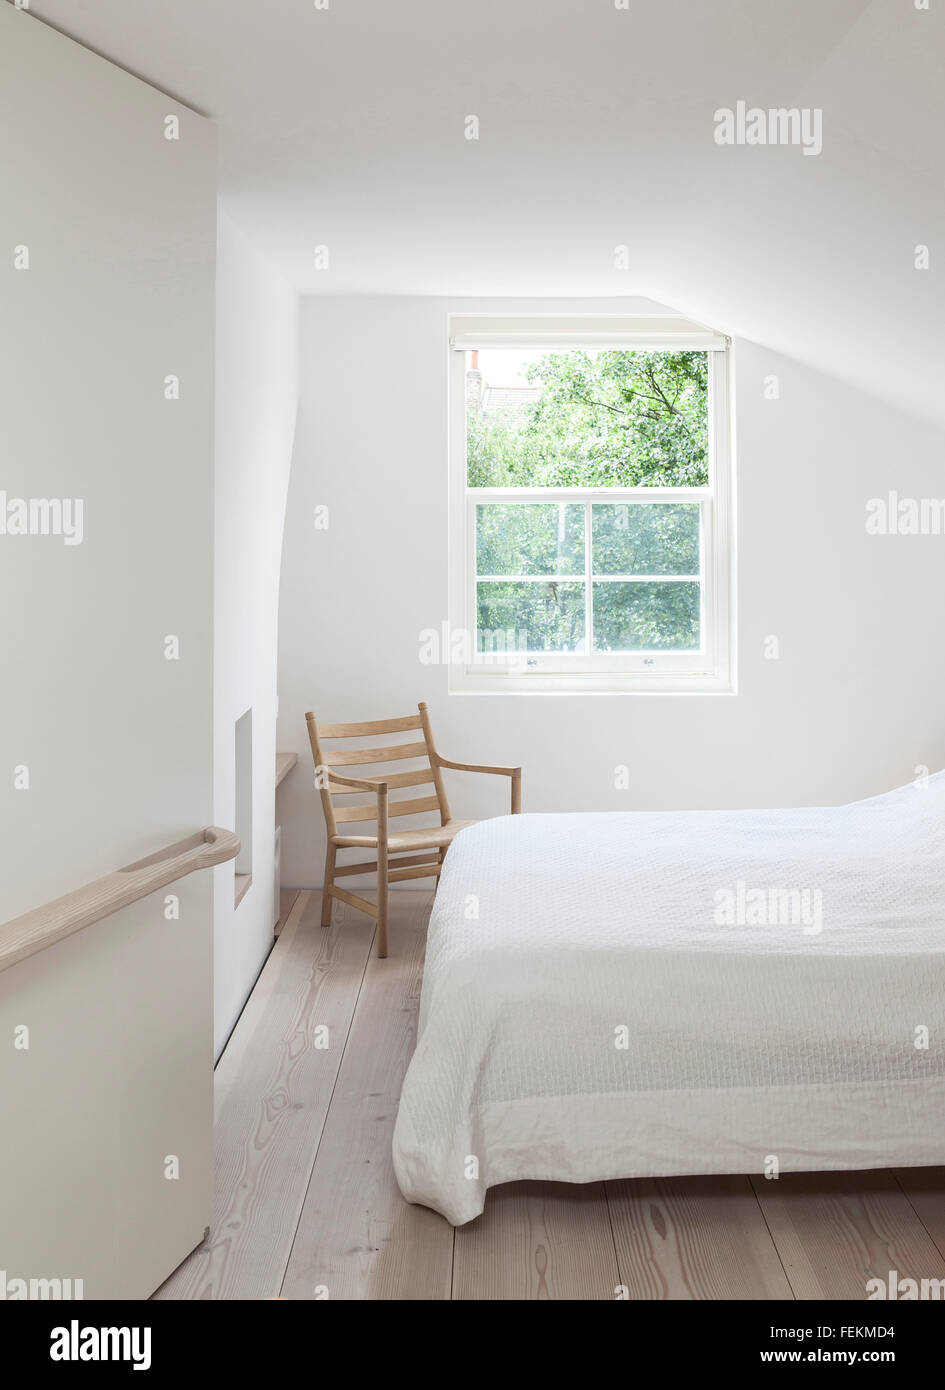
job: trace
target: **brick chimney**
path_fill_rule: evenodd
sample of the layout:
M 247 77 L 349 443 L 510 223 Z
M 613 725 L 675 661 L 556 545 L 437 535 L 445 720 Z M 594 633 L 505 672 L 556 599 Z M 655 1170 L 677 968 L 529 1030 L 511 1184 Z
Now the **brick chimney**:
M 472 350 L 470 354 L 470 363 L 466 375 L 466 405 L 467 411 L 473 410 L 477 412 L 481 410 L 483 394 L 483 381 L 482 374 L 479 368 L 479 350 Z

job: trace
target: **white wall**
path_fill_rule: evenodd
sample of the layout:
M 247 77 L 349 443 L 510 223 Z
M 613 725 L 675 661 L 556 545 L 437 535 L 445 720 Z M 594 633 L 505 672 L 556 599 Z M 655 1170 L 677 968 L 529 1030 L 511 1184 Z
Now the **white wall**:
M 331 721 L 410 713 L 420 699 L 428 700 L 442 752 L 455 759 L 523 765 L 526 810 L 634 809 L 826 803 L 869 795 L 912 778 L 916 766 L 945 764 L 945 656 L 938 635 L 942 619 L 945 537 L 868 537 L 864 525 L 866 500 L 892 488 L 917 497 L 942 495 L 943 434 L 873 398 L 750 341 L 737 341 L 735 353 L 738 522 L 738 692 L 736 696 L 448 696 L 445 669 L 419 664 L 419 633 L 447 619 L 446 315 L 456 309 L 501 311 L 503 302 L 414 298 L 316 298 L 303 300 L 302 396 L 285 534 L 280 617 L 280 744 L 309 760 L 303 715 L 310 708 Z M 283 879 L 308 887 L 322 882 L 324 836 L 321 812 L 308 767 L 285 790 Z M 452 811 L 461 818 L 505 811 L 507 782 L 453 774 Z M 780 638 L 781 659 L 766 661 L 762 645 L 769 634 Z M 313 529 L 313 507 L 330 507 L 330 529 Z M 763 378 L 780 376 L 780 400 L 764 399 Z M 630 767 L 630 790 L 614 788 L 614 767 Z M 624 301 L 598 301 L 602 311 L 627 309 Z
M 214 872 L 214 1052 L 221 1051 L 273 942 L 274 775 L 276 711 L 276 635 L 281 541 L 297 404 L 298 340 L 298 297 L 222 210 L 219 219 L 217 265 L 214 720 L 214 819 L 223 827 L 235 825 L 235 723 L 250 707 L 253 712 L 252 885 L 234 910 L 234 866 L 221 864 Z
M 214 136 L 208 122 L 20 11 L 0 4 L 0 123 L 7 133 L 0 221 L 0 415 L 4 434 L 0 486 L 10 497 L 82 498 L 85 535 L 74 547 L 54 535 L 0 536 L 3 651 L 0 678 L 0 922 L 172 844 L 212 823 L 212 377 L 215 228 Z M 201 1238 L 211 1212 L 212 1102 L 210 1015 L 211 879 L 204 871 L 175 884 L 179 915 L 166 916 L 164 893 L 155 894 L 0 974 L 0 1264 L 10 1275 L 84 1278 L 86 1297 L 145 1297 Z M 30 1048 L 13 1050 L 13 1028 L 29 1026 Z M 29 269 L 13 269 L 16 245 L 29 246 Z M 14 768 L 29 767 L 29 789 L 15 790 Z M 164 139 L 168 115 L 180 119 L 180 139 Z M 166 376 L 179 377 L 180 399 L 165 398 Z M 164 659 L 169 635 L 179 639 L 179 660 Z M 166 1178 L 166 1156 L 179 1159 L 179 1177 Z

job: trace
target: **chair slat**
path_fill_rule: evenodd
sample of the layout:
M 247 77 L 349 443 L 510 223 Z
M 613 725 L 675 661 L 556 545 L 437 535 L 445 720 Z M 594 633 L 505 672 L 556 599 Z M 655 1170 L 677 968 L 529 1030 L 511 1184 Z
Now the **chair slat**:
M 439 861 L 433 861 L 425 867 L 421 867 L 397 869 L 391 869 L 389 873 L 389 882 L 397 882 L 417 878 L 438 877 L 442 867 Z
M 368 821 L 376 820 L 377 808 L 376 803 L 371 805 L 337 806 L 334 809 L 335 822 Z
M 395 802 L 391 801 L 387 804 L 389 817 L 395 817 L 425 813 L 431 811 L 440 811 L 439 802 L 436 796 L 416 798 Z
M 318 724 L 319 738 L 336 738 L 363 737 L 421 729 L 422 721 L 418 714 L 394 719 L 360 722 L 328 724 Z
M 383 780 L 387 782 L 389 788 L 396 788 L 429 784 L 433 785 L 435 781 L 432 769 L 429 764 L 419 769 L 398 773 L 383 773 Z
M 407 815 L 419 814 L 434 810 L 439 810 L 439 800 L 433 796 L 389 803 L 388 812 L 389 818 Z M 365 821 L 375 820 L 377 815 L 377 807 L 376 803 L 369 805 L 336 807 L 334 814 L 337 822 Z
M 365 912 L 376 920 L 379 920 L 379 904 L 374 904 L 359 896 L 333 885 L 328 891 L 330 896 L 344 902 L 350 906 Z
M 323 763 L 328 766 L 338 766 L 364 764 L 380 764 L 392 761 L 411 758 L 428 757 L 427 748 L 425 742 L 403 745 L 391 745 L 369 748 L 341 750 L 323 753 Z
M 429 784 L 436 784 L 432 769 L 429 765 L 423 768 L 399 773 L 384 773 L 383 778 L 389 788 L 396 788 Z M 364 795 L 364 789 L 355 789 L 332 785 L 329 777 L 329 790 L 333 796 L 349 796 Z
M 428 850 L 416 855 L 391 855 L 389 859 L 389 867 L 391 871 L 402 867 L 422 865 L 439 864 L 439 859 L 431 860 L 430 855 L 437 852 Z M 378 867 L 377 861 L 368 861 L 340 866 L 336 866 L 334 871 L 335 877 L 351 876 L 376 871 Z

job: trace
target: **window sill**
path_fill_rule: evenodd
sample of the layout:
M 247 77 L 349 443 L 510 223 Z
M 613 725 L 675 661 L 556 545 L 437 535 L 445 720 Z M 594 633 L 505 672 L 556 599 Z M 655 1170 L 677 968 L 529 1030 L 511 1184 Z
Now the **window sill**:
M 486 673 L 451 667 L 448 692 L 452 695 L 625 695 L 737 695 L 734 680 L 727 675 L 665 673 L 649 675 L 604 672 L 571 674 L 532 672 L 526 674 Z

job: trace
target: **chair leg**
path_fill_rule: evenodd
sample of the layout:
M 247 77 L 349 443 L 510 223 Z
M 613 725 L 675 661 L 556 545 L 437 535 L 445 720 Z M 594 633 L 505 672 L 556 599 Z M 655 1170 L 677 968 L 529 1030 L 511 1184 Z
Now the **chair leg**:
M 377 958 L 386 958 L 388 953 L 387 929 L 388 921 L 388 899 L 389 895 L 388 874 L 388 858 L 386 845 L 378 847 L 377 888 Z
M 335 863 L 337 851 L 335 846 L 329 842 L 327 849 L 321 912 L 321 925 L 324 929 L 330 926 L 332 909 L 332 899 L 330 895 L 330 890 L 333 885 Z
M 438 861 L 441 868 L 445 860 L 446 851 L 445 848 L 440 848 L 438 852 Z M 441 873 L 438 873 L 435 877 L 433 895 L 435 899 L 440 883 Z

